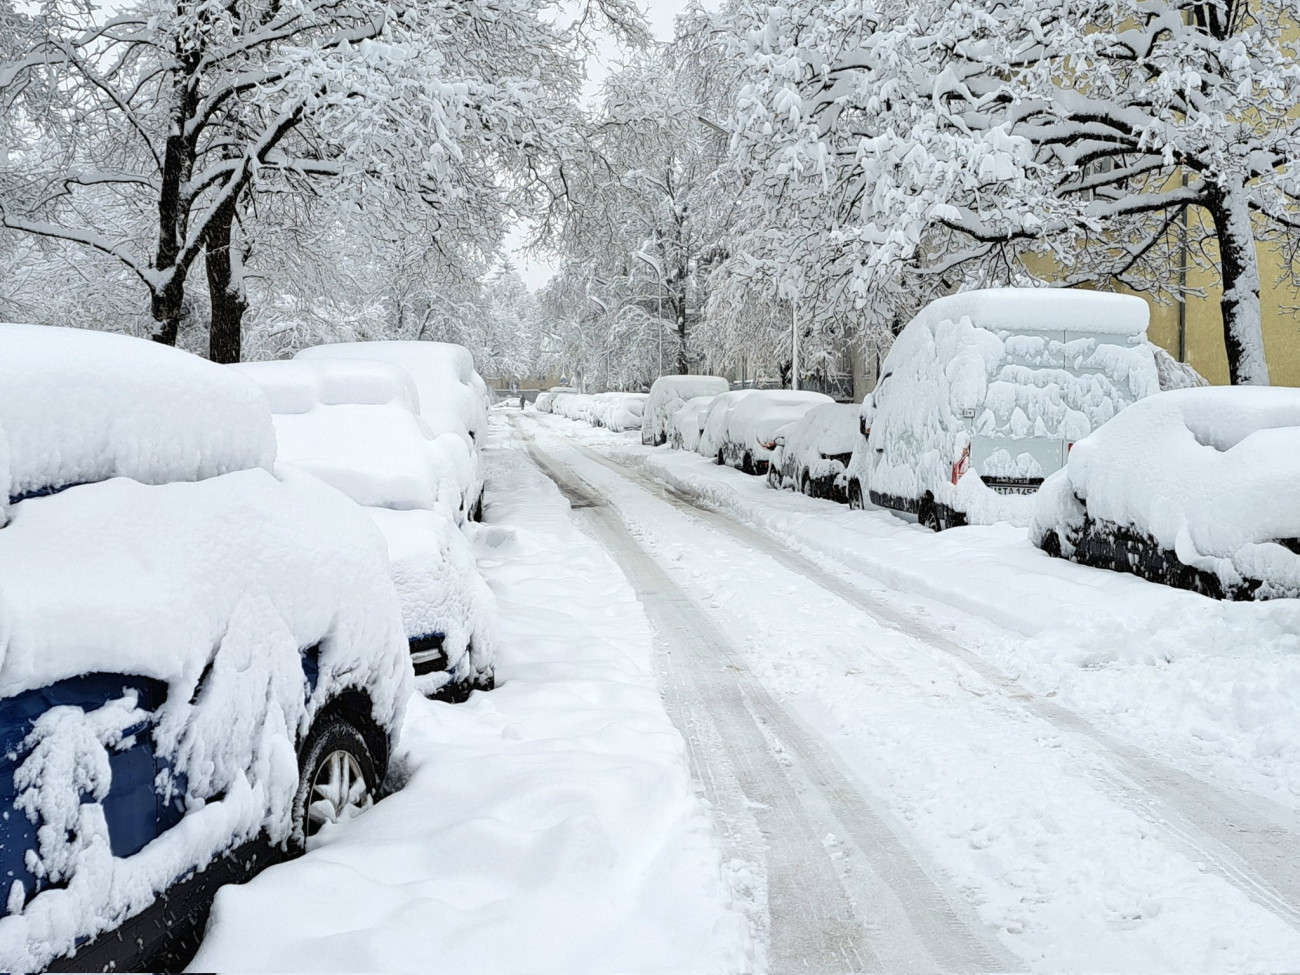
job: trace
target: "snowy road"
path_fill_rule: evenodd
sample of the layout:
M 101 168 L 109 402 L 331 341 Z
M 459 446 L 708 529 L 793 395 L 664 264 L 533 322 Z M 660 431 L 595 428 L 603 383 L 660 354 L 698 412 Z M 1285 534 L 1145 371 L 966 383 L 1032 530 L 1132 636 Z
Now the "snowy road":
M 578 521 L 607 547 L 638 593 L 654 629 L 664 692 L 673 720 L 689 741 L 695 774 L 710 802 L 726 855 L 749 863 L 758 914 L 766 920 L 772 971 L 945 969 L 1200 970 L 1295 968 L 1300 957 L 1300 856 L 1295 809 L 1192 776 L 1006 675 L 955 622 L 882 588 L 878 580 L 802 553 L 732 514 L 710 510 L 684 479 L 677 490 L 647 475 L 634 450 L 593 451 L 579 426 L 557 418 L 522 418 L 516 424 L 532 455 L 570 498 Z

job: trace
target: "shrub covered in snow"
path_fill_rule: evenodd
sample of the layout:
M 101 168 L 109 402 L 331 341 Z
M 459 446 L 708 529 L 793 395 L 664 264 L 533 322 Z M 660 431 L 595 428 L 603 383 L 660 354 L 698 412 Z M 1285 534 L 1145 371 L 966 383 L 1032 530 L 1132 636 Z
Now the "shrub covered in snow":
M 1232 598 L 1300 597 L 1300 389 L 1235 387 L 1231 388 L 1189 388 L 1162 393 L 1131 406 L 1074 446 L 1066 468 L 1048 477 L 1037 497 L 1030 529 L 1031 540 L 1039 547 L 1079 562 L 1136 573 L 1152 580 Z
M 642 426 L 642 443 L 655 446 L 668 442 L 672 418 L 687 401 L 697 397 L 718 395 L 729 390 L 729 382 L 721 377 L 696 375 L 668 375 L 656 379 L 651 388 L 644 412 Z
M 847 501 L 847 487 L 844 474 L 859 439 L 859 407 L 854 404 L 831 403 L 813 407 L 798 420 L 782 428 L 778 433 L 779 442 L 772 456 L 768 482 L 775 487 L 796 490 L 812 496 L 826 498 L 843 502 Z
M 85 330 L 0 323 L 0 525 L 4 524 L 10 500 L 119 475 L 150 484 L 199 479 L 256 467 L 271 468 L 276 443 L 262 392 L 244 377 L 180 350 L 122 335 Z
M 869 490 L 871 501 L 940 528 L 971 521 L 1027 523 L 1032 502 L 1030 496 L 1045 476 L 1061 467 L 1071 446 L 1131 403 L 1160 389 L 1152 348 L 1145 338 L 1149 310 L 1143 300 L 1130 296 L 1058 289 L 993 289 L 959 294 L 933 301 L 904 328 L 882 364 L 877 389 L 860 408 L 869 439 L 858 449 L 850 474 Z

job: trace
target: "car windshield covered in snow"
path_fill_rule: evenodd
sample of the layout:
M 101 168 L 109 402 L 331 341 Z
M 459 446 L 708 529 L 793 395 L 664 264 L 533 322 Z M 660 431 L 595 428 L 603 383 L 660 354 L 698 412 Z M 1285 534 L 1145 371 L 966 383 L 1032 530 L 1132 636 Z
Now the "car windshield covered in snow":
M 322 822 L 376 794 L 413 684 L 397 599 L 378 531 L 351 501 L 306 474 L 268 471 L 275 447 L 264 395 L 246 376 L 155 343 L 91 332 L 0 328 L 0 363 L 23 362 L 24 384 L 6 387 L 0 439 L 23 492 L 34 485 L 71 486 L 52 495 L 11 495 L 8 524 L 0 530 L 0 791 L 0 864 L 7 892 L 0 924 L 0 968 L 36 971 L 76 948 L 78 967 L 145 968 L 178 938 L 193 938 L 198 906 L 217 884 L 239 879 L 278 856 L 276 848 L 302 849 Z M 333 782 L 326 757 L 346 754 L 354 784 L 326 803 L 311 791 Z
M 1155 581 L 1231 598 L 1300 597 L 1300 391 L 1293 388 L 1190 388 L 1162 393 L 1135 404 L 1075 445 L 1066 468 L 1049 477 L 1037 499 L 1030 534 L 1039 547 L 1086 564 L 1136 573 Z

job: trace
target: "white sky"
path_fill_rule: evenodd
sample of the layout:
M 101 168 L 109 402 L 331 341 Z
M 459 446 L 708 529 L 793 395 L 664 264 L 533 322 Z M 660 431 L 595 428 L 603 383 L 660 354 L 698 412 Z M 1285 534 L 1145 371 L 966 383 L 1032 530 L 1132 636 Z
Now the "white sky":
M 554 273 L 555 267 L 550 261 L 529 258 L 520 251 L 525 235 L 525 228 L 516 228 L 507 238 L 506 253 L 515 264 L 522 278 L 531 291 L 545 284 Z M 659 40 L 671 40 L 676 15 L 686 7 L 688 0 L 641 0 L 640 5 L 646 12 L 651 29 Z M 619 47 L 611 41 L 588 60 L 585 90 L 587 99 L 593 97 L 604 78 L 610 73 L 611 67 L 618 60 L 620 53 Z M 716 6 L 716 0 L 705 0 L 704 6 L 711 8 Z

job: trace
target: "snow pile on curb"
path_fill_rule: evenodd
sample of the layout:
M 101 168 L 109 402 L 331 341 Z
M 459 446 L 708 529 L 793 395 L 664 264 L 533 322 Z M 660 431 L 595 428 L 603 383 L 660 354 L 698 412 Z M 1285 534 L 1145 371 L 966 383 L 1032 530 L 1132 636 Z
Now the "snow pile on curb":
M 147 484 L 198 480 L 258 466 L 270 470 L 275 458 L 275 440 L 263 394 L 254 383 L 232 371 L 176 349 L 123 335 L 43 326 L 0 324 L 0 489 L 0 525 L 4 525 L 10 499 L 122 475 Z
M 274 867 L 249 884 L 221 891 L 195 970 L 593 973 L 621 971 L 688 973 L 752 971 L 750 932 L 740 910 L 731 906 L 706 814 L 693 793 L 682 739 L 668 720 L 655 687 L 648 624 L 629 586 L 618 578 L 604 553 L 572 524 L 567 503 L 516 448 L 488 450 L 493 478 L 485 525 L 474 528 L 481 565 L 501 604 L 503 621 L 497 689 L 456 707 L 413 699 L 403 733 L 405 786 L 360 818 L 324 834 L 322 847 L 297 862 Z

